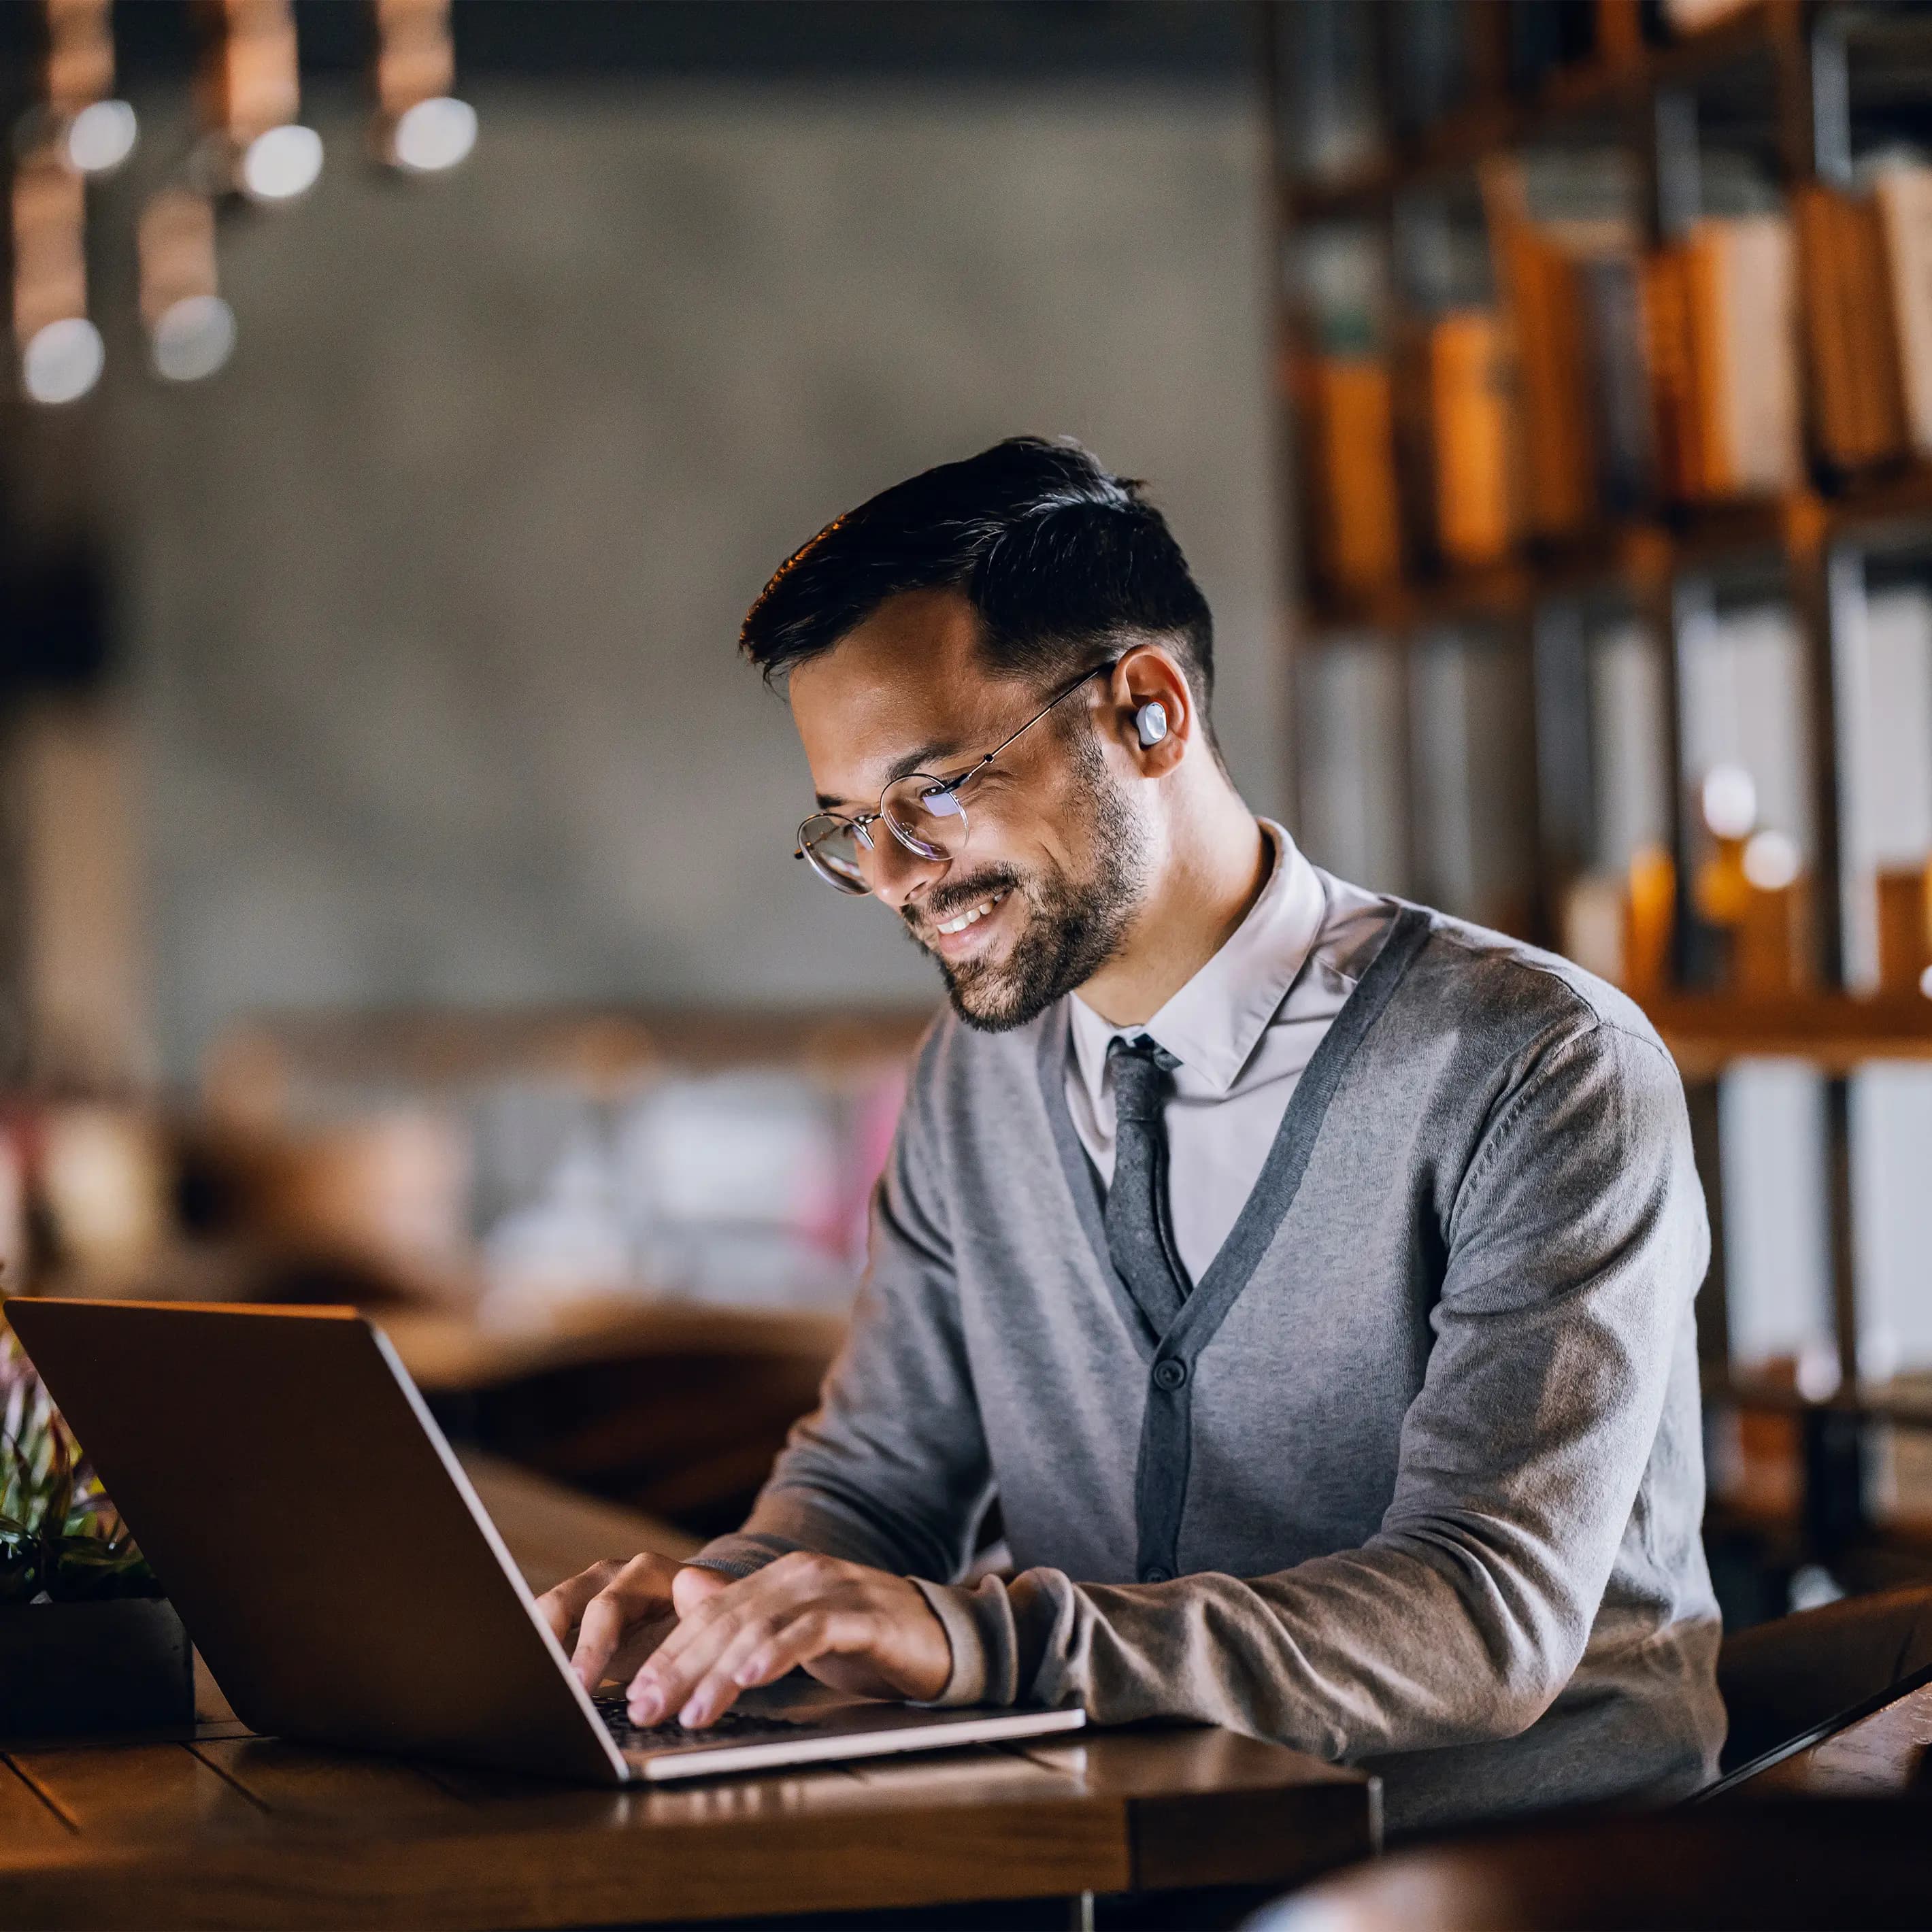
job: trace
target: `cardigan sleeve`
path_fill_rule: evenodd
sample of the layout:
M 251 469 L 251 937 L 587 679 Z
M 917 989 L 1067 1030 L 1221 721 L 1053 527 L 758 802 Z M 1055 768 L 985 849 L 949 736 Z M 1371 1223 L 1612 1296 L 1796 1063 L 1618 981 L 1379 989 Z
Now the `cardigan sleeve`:
M 1403 1420 L 1395 1491 L 1377 1532 L 1362 1546 L 1259 1577 L 1202 1574 L 1157 1585 L 1082 1586 L 1047 1568 L 965 1588 L 924 1586 L 952 1640 L 956 1666 L 943 1700 L 1080 1703 L 1103 1724 L 1162 1715 L 1208 1720 L 1338 1760 L 1516 1735 L 1544 1712 L 1576 1670 L 1634 1510 L 1692 1300 L 1708 1260 L 1708 1237 L 1679 1079 L 1658 1043 L 1594 1018 L 1534 1050 L 1499 1100 L 1453 1197 L 1444 1277 L 1424 1384 Z

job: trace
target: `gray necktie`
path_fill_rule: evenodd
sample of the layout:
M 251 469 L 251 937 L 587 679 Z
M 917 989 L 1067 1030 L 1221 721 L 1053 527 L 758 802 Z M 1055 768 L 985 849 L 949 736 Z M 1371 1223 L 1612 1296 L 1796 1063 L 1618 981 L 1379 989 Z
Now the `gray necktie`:
M 1162 1108 L 1177 1059 L 1144 1034 L 1130 1041 L 1115 1036 L 1107 1049 L 1115 1101 L 1114 1168 L 1106 1204 L 1104 1221 L 1112 1262 L 1157 1334 L 1166 1332 L 1192 1288 L 1173 1241 L 1168 1203 L 1168 1148 Z

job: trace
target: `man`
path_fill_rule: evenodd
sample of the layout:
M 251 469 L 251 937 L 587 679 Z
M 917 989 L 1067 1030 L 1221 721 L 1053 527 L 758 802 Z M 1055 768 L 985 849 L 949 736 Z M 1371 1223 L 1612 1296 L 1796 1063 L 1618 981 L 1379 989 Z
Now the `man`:
M 1691 1310 L 1708 1245 L 1679 1082 L 1664 1048 L 1630 1000 L 1562 960 L 1328 877 L 1240 800 L 1214 742 L 1210 613 L 1159 512 L 1077 446 L 1022 438 L 908 480 L 827 526 L 779 568 L 746 620 L 742 648 L 770 679 L 782 676 L 819 796 L 798 854 L 833 889 L 881 899 L 940 966 L 953 1008 L 925 1042 L 875 1210 L 870 1265 L 848 1342 L 745 1526 L 681 1569 L 651 1556 L 601 1565 L 550 1592 L 544 1609 L 588 1684 L 626 1676 L 634 1720 L 708 1724 L 740 1693 L 800 1666 L 834 1686 L 927 1702 L 1080 1702 L 1100 1724 L 1159 1715 L 1208 1720 L 1380 1772 L 1397 1827 L 1574 1799 L 1682 1793 L 1709 1774 L 1724 1726 L 1712 1672 L 1718 1625 L 1699 1538 L 1702 1479 Z M 968 1584 L 977 1529 L 996 1497 L 1013 1568 Z

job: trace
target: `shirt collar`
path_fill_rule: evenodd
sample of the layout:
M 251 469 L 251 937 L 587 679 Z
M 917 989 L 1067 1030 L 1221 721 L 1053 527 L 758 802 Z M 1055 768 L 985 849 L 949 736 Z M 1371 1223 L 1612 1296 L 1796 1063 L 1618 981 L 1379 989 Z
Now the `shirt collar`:
M 1071 1001 L 1072 1037 L 1079 1076 L 1097 1108 L 1104 1082 L 1107 1043 L 1114 1034 L 1149 1034 L 1218 1098 L 1232 1089 L 1317 940 L 1325 912 L 1324 894 L 1316 872 L 1282 826 L 1264 818 L 1260 824 L 1273 843 L 1276 862 L 1254 905 L 1219 950 L 1144 1025 L 1114 1028 L 1076 994 Z

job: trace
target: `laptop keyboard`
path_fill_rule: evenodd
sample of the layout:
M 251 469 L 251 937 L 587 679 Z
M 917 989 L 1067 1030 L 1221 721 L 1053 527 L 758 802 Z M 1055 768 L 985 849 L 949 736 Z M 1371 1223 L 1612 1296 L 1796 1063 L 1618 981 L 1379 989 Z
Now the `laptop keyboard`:
M 796 1720 L 733 1711 L 726 1712 L 704 1730 L 693 1730 L 674 1720 L 651 1726 L 638 1726 L 628 1719 L 625 1694 L 614 1694 L 593 1697 L 592 1703 L 620 1750 L 648 1750 L 748 1741 L 795 1732 L 808 1726 Z

